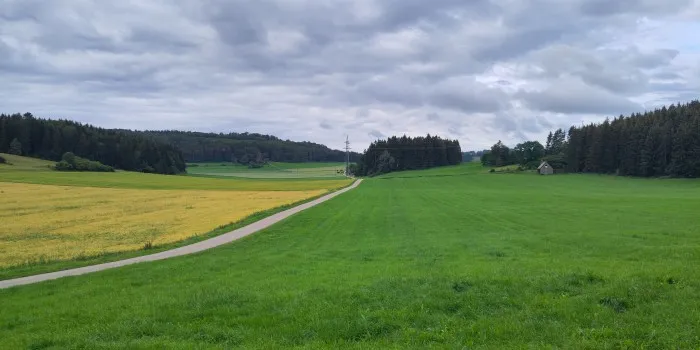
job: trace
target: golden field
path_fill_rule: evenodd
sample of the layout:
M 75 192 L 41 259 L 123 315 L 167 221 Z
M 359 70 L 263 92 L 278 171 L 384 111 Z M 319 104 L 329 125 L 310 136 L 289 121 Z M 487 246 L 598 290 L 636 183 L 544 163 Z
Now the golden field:
M 77 257 L 142 249 L 147 242 L 157 245 L 179 241 L 198 234 L 203 234 L 223 225 L 240 220 L 256 212 L 296 202 L 325 193 L 325 189 L 300 191 L 231 191 L 122 189 L 44 185 L 0 182 L 0 268 L 42 260 L 63 260 Z

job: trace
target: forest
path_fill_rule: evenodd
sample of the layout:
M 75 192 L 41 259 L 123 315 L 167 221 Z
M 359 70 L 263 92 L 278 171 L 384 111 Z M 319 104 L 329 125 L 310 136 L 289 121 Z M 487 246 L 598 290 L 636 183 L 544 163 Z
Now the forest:
M 263 160 L 277 162 L 346 162 L 346 152 L 338 150 L 333 150 L 323 145 L 309 142 L 297 142 L 286 140 L 282 140 L 274 136 L 254 133 L 211 133 L 176 131 L 145 131 L 147 135 L 154 137 L 158 140 L 172 144 L 180 149 L 187 162 L 230 162 L 248 164 Z M 350 157 L 353 162 L 358 160 L 359 154 L 351 151 Z
M 611 174 L 626 176 L 653 177 L 684 177 L 693 178 L 700 177 L 700 102 L 696 100 L 685 104 L 679 104 L 667 106 L 651 111 L 619 117 L 599 123 L 580 126 L 572 126 L 566 134 L 561 128 L 549 134 L 546 147 L 537 147 L 531 158 L 522 158 L 521 144 L 512 149 L 503 145 L 500 141 L 491 148 L 490 152 L 482 156 L 482 163 L 489 166 L 498 166 L 543 160 L 548 160 L 553 167 L 560 171 Z M 529 141 L 534 144 L 538 141 Z
M 384 140 L 379 140 L 372 143 L 351 169 L 351 173 L 360 176 L 374 176 L 394 171 L 424 169 L 442 166 L 458 164 L 462 162 L 462 154 L 459 141 L 443 139 L 436 136 L 417 137 L 412 138 L 405 135 L 399 138 L 395 136 Z
M 8 153 L 45 159 L 59 161 L 66 152 L 70 152 L 79 157 L 98 162 L 118 169 L 165 174 L 177 174 L 185 171 L 185 163 L 181 151 L 167 143 L 159 141 L 146 135 L 128 131 L 104 129 L 67 120 L 53 120 L 37 118 L 30 113 L 22 114 L 0 114 L 0 153 Z

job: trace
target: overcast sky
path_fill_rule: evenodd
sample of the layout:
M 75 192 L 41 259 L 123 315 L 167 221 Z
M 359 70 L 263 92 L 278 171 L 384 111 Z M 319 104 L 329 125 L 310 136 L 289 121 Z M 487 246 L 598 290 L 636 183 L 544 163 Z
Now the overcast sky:
M 664 104 L 697 99 L 700 88 L 700 0 L 255 0 L 245 1 L 205 0 L 0 0 L 0 110 L 7 112 L 30 112 L 43 117 L 64 117 L 105 127 L 266 133 L 294 140 L 308 140 L 339 148 L 348 133 L 355 150 L 361 151 L 370 141 L 392 135 L 429 133 L 460 140 L 463 150 L 487 148 L 499 139 L 510 145 L 526 139 L 543 140 L 549 130 L 654 108 Z

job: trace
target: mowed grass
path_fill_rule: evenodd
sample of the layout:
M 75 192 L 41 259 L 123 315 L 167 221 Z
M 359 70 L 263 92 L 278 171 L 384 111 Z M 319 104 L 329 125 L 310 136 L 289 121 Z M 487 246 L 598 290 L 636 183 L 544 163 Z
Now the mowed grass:
M 272 162 L 260 168 L 251 168 L 239 164 L 229 163 L 194 163 L 190 164 L 187 171 L 189 175 L 210 176 L 220 176 L 246 178 L 273 179 L 303 179 L 326 178 L 344 178 L 344 174 L 337 171 L 343 171 L 345 167 L 344 163 L 313 162 L 299 163 L 294 163 Z
M 482 349 L 536 348 L 635 349 L 700 348 L 698 305 L 700 297 L 700 230 L 697 219 L 700 208 L 700 182 L 693 180 L 652 180 L 580 175 L 489 174 L 471 164 L 466 166 L 394 174 L 364 181 L 361 187 L 240 241 L 199 254 L 0 291 L 0 337 L 7 348 L 293 348 L 459 348 Z
M 0 220 L 3 224 L 0 233 L 0 268 L 46 261 L 64 260 L 110 253 L 137 250 L 145 247 L 168 244 L 206 233 L 220 226 L 236 222 L 252 214 L 301 201 L 328 192 L 324 189 L 305 191 L 210 191 L 114 189 L 24 184 L 0 182 Z

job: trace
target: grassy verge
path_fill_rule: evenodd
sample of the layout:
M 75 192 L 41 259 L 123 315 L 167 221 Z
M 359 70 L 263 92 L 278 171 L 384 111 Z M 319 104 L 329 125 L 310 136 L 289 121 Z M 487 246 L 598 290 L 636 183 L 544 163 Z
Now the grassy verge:
M 202 234 L 193 236 L 185 240 L 179 241 L 174 243 L 148 246 L 140 250 L 115 253 L 107 253 L 89 256 L 82 256 L 67 260 L 40 260 L 35 262 L 18 265 L 5 268 L 0 268 L 0 280 L 4 280 L 63 270 L 99 264 L 141 256 L 160 252 L 184 246 L 198 242 L 229 232 L 285 210 L 314 200 L 326 195 L 334 192 L 343 188 L 338 188 L 318 196 L 313 197 L 287 205 L 276 207 L 271 209 L 258 212 L 236 222 L 221 226 L 209 232 Z

